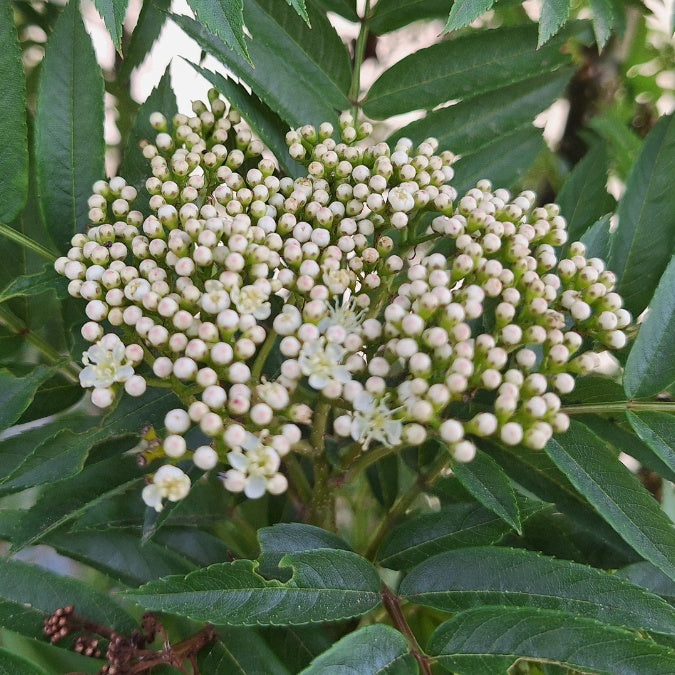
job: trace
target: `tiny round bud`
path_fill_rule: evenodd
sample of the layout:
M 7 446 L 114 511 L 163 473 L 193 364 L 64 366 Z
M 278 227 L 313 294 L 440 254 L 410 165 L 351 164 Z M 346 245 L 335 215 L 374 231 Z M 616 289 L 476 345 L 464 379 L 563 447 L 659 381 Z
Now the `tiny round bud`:
M 476 446 L 470 441 L 464 440 L 455 444 L 452 448 L 453 459 L 461 463 L 467 463 L 473 460 L 476 454 Z
M 439 429 L 439 434 L 444 441 L 450 444 L 456 443 L 462 439 L 464 435 L 464 428 L 461 422 L 450 418 L 442 423 Z
M 207 471 L 217 466 L 219 459 L 217 454 L 214 449 L 209 446 L 200 446 L 193 452 L 193 461 L 196 467 L 202 470 Z
M 164 452 L 168 457 L 177 458 L 182 457 L 186 451 L 186 441 L 182 436 L 173 434 L 168 436 L 164 439 L 163 446 Z
M 114 398 L 114 393 L 111 388 L 103 387 L 97 387 L 93 389 L 91 397 L 92 403 L 99 408 L 106 408 L 113 404 Z
M 507 422 L 500 430 L 500 437 L 503 442 L 508 445 L 517 445 L 523 440 L 523 429 L 520 424 L 513 422 Z
M 140 397 L 145 393 L 147 386 L 146 380 L 142 376 L 135 374 L 125 381 L 124 386 L 126 392 L 133 397 Z

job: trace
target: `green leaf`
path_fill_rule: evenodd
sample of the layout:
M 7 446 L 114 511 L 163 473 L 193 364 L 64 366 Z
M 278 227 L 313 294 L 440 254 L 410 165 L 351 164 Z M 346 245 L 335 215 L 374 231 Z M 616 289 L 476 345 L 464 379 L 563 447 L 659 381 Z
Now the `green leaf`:
M 127 77 L 131 74 L 132 70 L 143 62 L 159 35 L 166 20 L 167 13 L 170 7 L 171 0 L 154 0 L 150 2 L 144 2 L 136 25 L 131 36 L 122 64 L 121 74 Z
M 257 631 L 250 629 L 221 629 L 219 631 L 220 639 L 212 646 L 210 650 L 201 652 L 198 661 L 200 672 L 205 674 L 214 673 L 235 673 L 242 675 L 290 675 L 289 671 L 282 664 L 266 642 Z
M 244 33 L 243 0 L 188 0 L 188 4 L 195 14 L 197 19 L 211 32 L 215 35 L 231 49 L 250 62 L 250 58 L 247 49 Z
M 270 527 L 261 528 L 258 532 L 261 552 L 258 571 L 263 575 L 277 577 L 279 573 L 279 563 L 286 554 L 293 553 L 299 553 L 327 549 L 351 551 L 349 547 L 339 536 L 315 526 L 298 523 L 280 523 Z
M 413 675 L 419 672 L 416 661 L 411 653 L 406 639 L 400 632 L 389 626 L 378 624 L 359 629 L 347 635 L 337 642 L 328 650 L 312 661 L 310 665 L 302 671 L 302 675 L 322 675 L 326 673 L 333 675 L 348 675 L 354 673 L 361 673 L 371 675 Z
M 461 158 L 453 165 L 455 172 L 454 186 L 460 195 L 476 185 L 480 179 L 487 178 L 496 186 L 510 188 L 530 169 L 539 155 L 546 147 L 540 130 L 532 126 L 527 126 L 514 132 L 500 137 L 478 151 Z
M 38 485 L 53 482 L 55 477 L 64 479 L 79 473 L 83 467 L 90 449 L 96 441 L 92 437 L 91 433 L 86 431 L 77 433 L 71 429 L 65 428 L 26 452 L 24 446 L 24 452 L 19 463 L 0 481 L 0 494 L 5 495 Z M 18 439 L 19 444 L 25 443 L 28 439 L 22 434 Z
M 641 561 L 627 566 L 620 569 L 616 572 L 617 577 L 624 579 L 635 585 L 648 589 L 652 593 L 666 598 L 672 603 L 675 599 L 675 583 L 650 563 L 645 561 Z
M 387 0 L 383 2 L 378 2 L 375 6 L 369 27 L 371 31 L 377 35 L 381 35 L 396 30 L 416 21 L 447 17 L 450 4 L 449 0 Z
M 635 556 L 634 552 L 623 540 L 596 512 L 586 499 L 580 495 L 568 479 L 545 453 L 532 451 L 519 446 L 501 447 L 485 442 L 484 447 L 510 477 L 542 500 L 554 503 L 560 511 L 567 515 L 596 538 L 601 538 L 603 542 L 614 549 L 624 560 L 627 556 L 630 561 Z
M 130 631 L 135 625 L 133 619 L 106 594 L 76 579 L 58 575 L 36 566 L 5 558 L 0 558 L 0 625 L 30 637 L 43 638 L 43 620 L 57 608 L 72 604 L 76 613 L 91 620 L 124 632 Z
M 559 610 L 636 630 L 646 630 L 670 634 L 675 624 L 675 609 L 660 598 L 602 571 L 589 566 L 542 556 L 537 553 L 516 549 L 497 547 L 478 547 L 454 550 L 434 556 L 411 570 L 399 586 L 399 594 L 409 602 L 426 605 L 448 612 L 484 605 L 531 607 Z
M 518 658 L 557 663 L 586 672 L 628 675 L 666 675 L 673 672 L 675 652 L 622 629 L 604 625 L 591 619 L 577 617 L 563 612 L 525 608 L 487 607 L 466 611 L 441 624 L 432 637 L 428 651 L 446 669 L 465 675 L 481 675 L 501 672 Z
M 443 31 L 447 33 L 467 26 L 477 19 L 491 8 L 495 4 L 495 0 L 478 0 L 470 3 L 458 2 L 454 2 Z
M 308 9 L 312 30 L 291 9 L 275 0 L 247 0 L 245 7 L 245 22 L 253 37 L 249 50 L 255 69 L 238 55 L 225 48 L 220 40 L 198 23 L 184 16 L 171 15 L 172 19 L 207 52 L 218 58 L 240 79 L 250 86 L 254 93 L 292 127 L 309 123 L 317 125 L 324 121 L 337 121 L 336 110 L 344 110 L 350 106 L 347 94 L 351 81 L 351 68 L 346 48 L 326 17 L 310 5 Z M 285 68 L 279 69 L 278 63 L 283 63 Z
M 573 392 L 565 396 L 565 404 L 596 403 L 605 403 L 625 400 L 625 396 L 623 388 L 618 382 L 603 376 L 584 376 L 577 379 Z
M 104 140 L 103 131 L 104 111 L 103 100 L 104 90 L 102 74 L 96 60 L 90 38 L 84 27 L 77 2 L 71 2 L 63 10 L 46 45 L 44 59 L 41 66 L 36 117 L 36 156 L 38 160 L 37 175 L 41 208 L 47 228 L 60 249 L 66 249 L 74 232 L 83 231 L 88 221 L 88 200 L 93 182 L 104 175 Z
M 589 3 L 593 13 L 593 27 L 597 44 L 601 51 L 607 43 L 611 34 L 615 22 L 615 18 L 613 6 L 611 0 L 590 0 Z
M 12 4 L 9 0 L 0 0 L 0 43 L 3 47 L 0 51 L 0 73 L 2 73 L 2 95 L 0 99 L 0 136 L 3 140 L 3 148 L 0 154 L 0 221 L 11 222 L 24 207 L 28 193 L 28 145 L 26 115 L 26 86 L 19 42 L 15 28 Z
M 123 30 L 123 25 L 129 1 L 130 0 L 93 0 L 99 14 L 103 19 L 114 45 L 115 49 L 121 54 Z
M 149 162 L 143 156 L 138 143 L 144 140 L 154 140 L 158 132 L 150 125 L 149 118 L 152 112 L 161 111 L 170 120 L 178 112 L 175 95 L 171 87 L 170 67 L 168 65 L 164 74 L 157 85 L 139 109 L 132 129 L 129 135 L 124 153 L 120 171 L 120 175 L 124 176 L 128 183 L 136 188 L 138 192 L 138 200 L 133 204 L 135 208 L 142 210 L 147 207 L 149 197 L 145 188 L 145 183 L 149 170 Z
M 626 414 L 617 414 L 610 419 L 596 415 L 581 415 L 575 418 L 587 427 L 608 446 L 614 449 L 617 453 L 622 452 L 634 457 L 644 467 L 656 472 L 668 480 L 675 480 L 675 470 L 646 444 L 632 432 Z
M 451 549 L 495 543 L 510 531 L 510 527 L 491 511 L 476 503 L 459 503 L 446 506 L 436 513 L 428 513 L 410 517 L 392 531 L 378 552 L 377 560 L 380 565 L 397 570 L 409 568 L 437 554 Z M 542 509 L 545 505 L 530 500 L 521 508 L 522 516 L 529 516 Z
M 479 451 L 473 461 L 465 464 L 454 462 L 452 466 L 453 472 L 462 485 L 485 507 L 500 517 L 515 530 L 520 534 L 522 527 L 518 503 L 510 481 L 507 475 L 503 472 L 498 463 L 485 453 Z
M 567 35 L 561 35 L 537 52 L 533 48 L 535 27 L 531 26 L 517 26 L 472 33 L 422 49 L 402 59 L 382 74 L 369 90 L 363 109 L 368 116 L 380 119 L 417 109 L 429 109 L 452 99 L 466 99 L 531 78 L 545 71 L 553 72 L 570 63 L 569 56 L 560 51 Z
M 606 147 L 603 143 L 596 143 L 587 153 L 571 172 L 555 200 L 559 204 L 561 213 L 567 219 L 567 229 L 570 241 L 576 241 L 583 234 L 603 215 L 614 210 L 615 200 L 606 190 L 608 166 L 608 159 Z
M 281 628 L 269 627 L 265 629 L 264 633 L 266 641 L 286 666 L 293 673 L 298 673 L 304 668 L 316 657 L 328 649 L 333 643 L 335 639 L 323 625 L 308 625 L 306 626 L 290 626 Z
M 370 486 L 373 495 L 377 500 L 381 504 L 387 509 L 391 507 L 397 498 L 399 489 L 399 461 L 397 456 L 390 455 L 381 459 L 377 462 L 366 469 L 366 477 Z
M 76 413 L 66 424 L 59 423 L 36 429 L 30 429 L 20 435 L 0 443 L 0 452 L 5 462 L 8 454 L 10 466 L 0 481 L 0 494 L 11 492 L 44 483 L 53 482 L 55 475 L 62 479 L 76 474 L 81 470 L 91 448 L 96 444 L 117 436 L 132 434 L 137 435 L 144 426 L 154 423 L 161 424 L 164 414 L 175 406 L 176 398 L 164 390 L 156 390 L 146 393 L 142 403 L 130 397 L 124 397 L 113 411 L 109 413 L 96 425 L 96 419 Z M 132 444 L 127 443 L 120 451 L 127 451 Z
M 241 114 L 261 139 L 274 154 L 281 166 L 289 175 L 296 176 L 304 175 L 306 171 L 304 167 L 289 156 L 285 136 L 289 126 L 282 119 L 254 94 L 250 94 L 239 84 L 207 69 L 191 63 L 192 67 L 212 84 Z
M 140 471 L 134 457 L 124 456 L 101 461 L 85 468 L 79 475 L 55 482 L 43 491 L 35 505 L 25 512 L 18 525 L 13 538 L 12 547 L 15 551 L 34 543 L 64 523 L 82 513 L 93 505 L 128 488 L 130 484 L 138 481 Z
M 62 279 L 56 272 L 52 264 L 47 264 L 42 271 L 34 274 L 21 275 L 8 284 L 0 293 L 0 303 L 16 297 L 35 296 L 48 291 L 52 290 L 56 292 L 58 298 L 65 298 L 68 296 L 66 288 L 62 283 Z
M 0 440 L 0 483 L 5 482 L 24 462 L 31 453 L 30 449 L 36 448 L 65 429 L 69 429 L 72 425 L 76 424 L 78 419 L 84 424 L 85 417 L 77 414 L 65 416 L 41 425 L 32 426 L 19 434 L 12 435 L 8 434 Z M 90 425 L 96 420 L 90 420 Z
M 429 112 L 426 116 L 413 122 L 395 133 L 392 140 L 407 137 L 418 143 L 431 136 L 437 139 L 440 147 L 450 149 L 456 154 L 466 155 L 479 150 L 500 137 L 520 129 L 531 122 L 538 113 L 547 107 L 562 94 L 572 73 L 571 69 L 564 68 L 554 73 L 546 73 L 469 99 L 453 105 Z
M 180 527 L 176 526 L 164 526 L 156 533 L 153 540 L 157 543 L 177 553 L 200 566 L 231 560 L 233 556 L 231 552 L 222 540 L 213 535 L 198 529 L 193 526 Z
M 598 512 L 631 547 L 669 576 L 675 580 L 675 534 L 672 524 L 654 499 L 611 451 L 604 447 L 600 439 L 582 425 L 572 422 L 569 431 L 550 440 L 545 451 L 580 492 L 595 507 Z
M 543 0 L 540 21 L 539 19 L 538 48 L 545 44 L 554 35 L 558 32 L 568 19 L 570 8 L 570 0 Z
M 675 171 L 675 116 L 670 115 L 661 119 L 648 135 L 626 182 L 626 190 L 619 204 L 617 213 L 619 220 L 618 228 L 612 233 L 608 267 L 618 275 L 617 291 L 623 296 L 626 307 L 636 316 L 649 304 L 652 294 L 671 258 L 675 244 L 675 195 L 670 177 Z
M 58 372 L 38 389 L 32 402 L 19 419 L 17 424 L 23 424 L 36 421 L 52 415 L 61 414 L 82 399 L 84 391 L 79 385 L 64 377 L 62 373 Z
M 594 132 L 607 147 L 611 167 L 621 180 L 625 180 L 643 145 L 643 141 L 633 130 L 629 124 L 632 117 L 632 111 L 628 108 L 623 108 L 615 106 L 592 118 L 588 123 L 588 128 Z
M 596 532 L 586 528 L 577 521 L 551 507 L 532 516 L 524 525 L 524 533 L 521 537 L 511 533 L 505 536 L 498 544 L 506 546 L 515 546 L 558 558 L 594 566 L 602 569 L 631 564 L 641 557 L 620 540 L 621 548 L 616 549 L 614 539 L 607 541 Z
M 627 395 L 631 398 L 638 398 L 653 395 L 668 387 L 675 379 L 675 341 L 673 337 L 675 330 L 675 255 L 670 261 L 659 283 L 651 303 L 649 312 L 630 351 L 624 372 L 624 387 Z M 651 269 L 651 257 L 648 264 L 643 265 L 645 276 Z M 654 242 L 654 253 L 658 244 Z
M 31 662 L 3 648 L 0 648 L 0 675 L 46 675 L 46 673 L 42 668 Z
M 627 416 L 630 423 L 636 433 L 671 470 L 675 472 L 675 450 L 672 445 L 675 440 L 675 416 L 666 413 L 645 411 L 637 412 L 628 411 Z
M 606 260 L 609 254 L 611 214 L 607 214 L 599 219 L 589 228 L 584 233 L 579 239 L 586 247 L 587 258 L 598 257 Z
M 40 366 L 24 377 L 16 377 L 6 369 L 0 369 L 0 432 L 12 426 L 20 417 L 23 412 L 28 408 L 40 386 L 54 375 L 54 369 L 44 366 Z
M 71 532 L 57 531 L 42 539 L 43 543 L 52 546 L 61 554 L 88 565 L 125 584 L 136 585 L 171 574 L 185 574 L 194 567 L 183 557 L 153 542 L 141 543 L 140 536 L 133 532 L 108 528 L 99 530 L 90 530 Z
M 293 575 L 287 583 L 266 580 L 256 572 L 256 563 L 246 560 L 218 564 L 193 572 L 185 577 L 170 577 L 149 583 L 134 591 L 127 592 L 125 596 L 149 610 L 168 612 L 210 623 L 243 626 L 301 624 L 341 620 L 366 613 L 380 603 L 380 579 L 375 569 L 366 559 L 347 551 L 325 549 L 286 555 L 279 565 L 293 569 Z
M 305 22 L 311 29 L 309 17 L 305 3 L 305 0 L 285 0 L 296 12 Z

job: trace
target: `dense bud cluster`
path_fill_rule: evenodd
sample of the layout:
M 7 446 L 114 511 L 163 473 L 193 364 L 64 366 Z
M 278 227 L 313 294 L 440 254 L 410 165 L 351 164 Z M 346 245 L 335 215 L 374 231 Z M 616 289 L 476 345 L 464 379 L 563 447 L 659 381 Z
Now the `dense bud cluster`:
M 356 126 L 350 114 L 341 115 L 337 135 L 331 124 L 304 126 L 287 134 L 290 156 L 306 165 L 305 177 L 281 177 L 248 126 L 211 91 L 211 109 L 197 102 L 193 118 L 177 114 L 170 123 L 158 112 L 150 118 L 158 137 L 142 149 L 153 173 L 146 183 L 151 214 L 132 209 L 137 192 L 120 177 L 98 182 L 89 201 L 91 229 L 73 237 L 71 250 L 56 262 L 56 270 L 68 278 L 70 293 L 87 301 L 83 337 L 93 343 L 84 357 L 81 385 L 93 388 L 92 401 L 103 408 L 111 404 L 121 384 L 130 396 L 142 396 L 151 377 L 169 381 L 186 406 L 167 413 L 162 451 L 168 463 L 157 470 L 143 494 L 146 503 L 161 511 L 163 500 L 176 501 L 188 494 L 191 481 L 178 465 L 189 459 L 201 470 L 221 469 L 225 488 L 254 498 L 283 492 L 287 486 L 281 460 L 305 444 L 320 404 L 331 406 L 326 431 L 362 449 L 418 445 L 430 437 L 441 439 L 458 462 L 473 459 L 477 438 L 490 437 L 540 450 L 554 432 L 564 432 L 569 424 L 558 396 L 573 391 L 575 375 L 593 371 L 598 358 L 592 347 L 619 349 L 626 343 L 623 330 L 631 320 L 614 288 L 615 277 L 577 241 L 560 261 L 555 250 L 567 242 L 565 222 L 554 203 L 539 208 L 531 191 L 514 196 L 483 181 L 459 199 L 451 185 L 453 154 L 439 151 L 433 138 L 418 145 L 402 138 L 392 150 L 387 144 L 364 145 L 371 125 Z M 185 436 L 198 426 L 204 442 L 190 449 Z

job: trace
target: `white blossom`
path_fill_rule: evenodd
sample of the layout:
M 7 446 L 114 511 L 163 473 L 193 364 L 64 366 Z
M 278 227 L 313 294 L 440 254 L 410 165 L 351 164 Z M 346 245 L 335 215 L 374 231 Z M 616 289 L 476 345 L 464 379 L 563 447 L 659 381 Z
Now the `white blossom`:
M 353 403 L 354 410 L 351 428 L 351 437 L 365 448 L 374 440 L 388 447 L 393 447 L 400 444 L 403 427 L 403 422 L 395 417 L 399 409 L 390 409 L 386 402 L 386 396 L 378 399 L 366 391 L 357 396 Z
M 346 366 L 342 364 L 346 351 L 343 347 L 335 343 L 327 343 L 323 337 L 318 340 L 304 344 L 300 352 L 298 360 L 302 373 L 306 376 L 311 387 L 317 390 L 323 389 L 330 381 L 334 380 L 344 384 L 350 380 L 351 376 Z
M 189 478 L 180 468 L 170 465 L 164 465 L 158 469 L 153 478 L 153 483 L 144 487 L 142 494 L 143 501 L 150 507 L 154 508 L 158 512 L 163 510 L 162 500 L 167 499 L 172 502 L 178 501 L 186 497 L 189 492 L 191 483 Z
M 363 320 L 366 315 L 366 310 L 359 310 L 354 296 L 350 296 L 347 300 L 342 301 L 338 300 L 328 308 L 328 314 L 318 323 L 318 327 L 321 333 L 325 333 L 331 326 L 338 326 L 344 329 L 345 333 L 355 333 L 360 330 Z
M 271 305 L 268 300 L 269 294 L 264 291 L 261 286 L 253 284 L 244 286 L 241 288 L 235 288 L 230 291 L 230 297 L 233 303 L 239 312 L 243 314 L 252 314 L 257 320 L 263 320 L 269 317 L 271 312 Z
M 115 334 L 107 334 L 99 341 L 90 347 L 83 355 L 82 359 L 85 367 L 79 374 L 80 383 L 83 388 L 95 387 L 100 388 L 106 388 L 118 382 L 124 382 L 135 374 L 125 354 L 125 346 Z
M 278 471 L 280 464 L 280 458 L 278 453 L 271 445 L 267 445 L 258 437 L 251 433 L 247 433 L 242 447 L 228 453 L 227 457 L 232 469 L 226 472 L 223 477 L 225 488 L 232 492 L 243 492 L 249 499 L 256 499 L 262 497 L 271 484 L 273 490 L 279 486 Z

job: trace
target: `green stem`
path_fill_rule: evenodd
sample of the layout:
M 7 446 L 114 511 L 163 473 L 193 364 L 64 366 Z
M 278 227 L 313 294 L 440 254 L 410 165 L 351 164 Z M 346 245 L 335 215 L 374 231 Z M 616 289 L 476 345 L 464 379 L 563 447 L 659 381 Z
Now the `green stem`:
M 291 480 L 291 484 L 296 491 L 300 502 L 304 505 L 309 504 L 312 499 L 312 488 L 296 456 L 292 452 L 283 460 Z
M 399 496 L 378 526 L 364 554 L 367 559 L 372 560 L 381 546 L 382 542 L 400 517 L 405 513 L 420 493 L 433 484 L 450 462 L 450 456 L 442 451 L 437 460 L 425 474 L 420 476 L 416 482 L 403 494 Z
M 366 0 L 363 16 L 361 18 L 359 34 L 355 45 L 352 76 L 351 84 L 348 96 L 352 106 L 352 112 L 355 123 L 358 119 L 360 87 L 360 72 L 364 57 L 369 31 L 368 25 L 370 18 L 370 0 Z
M 345 471 L 349 469 L 357 458 L 360 456 L 363 451 L 361 444 L 357 442 L 355 442 L 345 447 L 346 448 L 340 464 L 340 468 Z
M 173 389 L 173 383 L 167 380 L 161 380 L 157 378 L 151 378 L 145 377 L 146 383 L 148 387 L 158 388 Z
M 37 334 L 33 331 L 20 319 L 4 307 L 0 306 L 0 323 L 14 333 L 23 336 L 35 349 L 52 362 L 62 362 L 69 357 L 56 351 L 53 347 Z M 78 365 L 72 361 L 69 360 L 60 367 L 61 374 L 73 383 L 79 383 L 79 375 L 80 369 Z
M 42 245 L 26 236 L 22 233 L 0 222 L 0 235 L 15 242 L 39 255 L 53 263 L 57 258 L 57 256 Z
M 316 409 L 313 420 L 313 427 L 310 439 L 314 452 L 314 475 L 313 498 L 311 502 L 311 514 L 312 522 L 322 527 L 332 528 L 334 518 L 332 498 L 329 482 L 330 474 L 330 466 L 325 451 L 325 434 L 331 407 L 330 402 L 321 402 Z
M 594 404 L 581 404 L 561 407 L 561 411 L 569 415 L 573 415 L 632 411 L 675 412 L 675 402 L 669 401 L 617 401 L 613 402 Z
M 362 472 L 367 468 L 381 459 L 400 450 L 399 446 L 388 446 L 380 445 L 371 450 L 367 451 L 363 454 L 357 455 L 352 458 L 351 453 L 343 459 L 344 468 L 347 469 L 344 475 L 343 479 L 345 483 L 350 483 Z M 361 452 L 361 446 L 357 444 L 357 449 Z
M 251 372 L 251 381 L 258 381 L 262 372 L 265 363 L 274 345 L 277 335 L 274 330 L 270 329 L 255 359 Z

